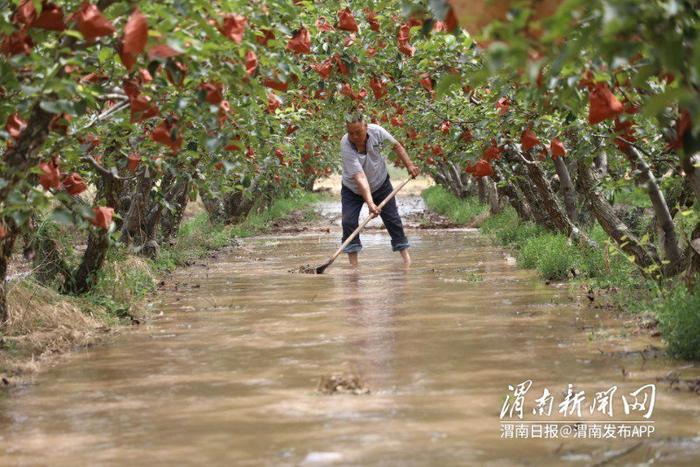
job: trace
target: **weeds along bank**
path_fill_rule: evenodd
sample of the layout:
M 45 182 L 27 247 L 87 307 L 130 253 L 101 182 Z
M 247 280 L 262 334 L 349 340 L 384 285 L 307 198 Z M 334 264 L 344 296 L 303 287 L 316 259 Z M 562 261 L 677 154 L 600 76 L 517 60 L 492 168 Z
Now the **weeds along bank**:
M 425 190 L 422 195 L 428 208 L 464 225 L 478 224 L 482 232 L 490 237 L 498 244 L 512 249 L 520 267 L 535 269 L 544 281 L 569 281 L 578 286 L 593 299 L 601 294 L 617 308 L 635 314 L 652 313 L 656 318 L 670 354 L 676 358 L 700 360 L 700 284 L 649 274 L 635 265 L 634 260 L 624 253 L 608 236 L 599 224 L 593 221 L 582 230 L 593 243 L 583 243 L 574 241 L 562 233 L 554 232 L 532 220 L 523 220 L 512 206 L 505 205 L 495 213 L 489 211 L 489 206 L 481 202 L 477 192 L 460 199 L 442 186 L 438 185 Z M 649 219 L 644 219 L 642 214 L 637 219 L 637 235 L 652 237 Z M 638 209 L 633 197 L 625 197 L 615 208 L 623 213 Z
M 186 266 L 216 250 L 235 245 L 236 239 L 264 232 L 272 221 L 281 219 L 295 211 L 302 210 L 306 218 L 312 218 L 316 214 L 310 207 L 312 203 L 324 199 L 324 194 L 299 191 L 251 210 L 243 220 L 234 224 L 212 222 L 209 213 L 198 203 L 191 205 L 175 236 L 158 249 L 158 254 L 150 257 L 143 256 L 119 242 L 110 243 L 104 262 L 95 276 L 93 286 L 89 292 L 82 294 L 69 293 L 64 286 L 66 277 L 57 272 L 51 275 L 46 272 L 57 265 L 41 264 L 58 257 L 68 270 L 80 263 L 86 239 L 76 234 L 71 227 L 46 220 L 39 223 L 36 236 L 27 240 L 32 243 L 53 242 L 54 255 L 35 256 L 29 260 L 23 257 L 21 250 L 15 251 L 13 268 L 15 278 L 7 285 L 9 318 L 0 334 L 0 386 L 11 385 L 28 377 L 53 357 L 74 349 L 93 345 L 123 325 L 135 324 L 148 317 L 148 310 L 142 305 L 147 295 L 154 290 L 163 276 L 178 267 Z

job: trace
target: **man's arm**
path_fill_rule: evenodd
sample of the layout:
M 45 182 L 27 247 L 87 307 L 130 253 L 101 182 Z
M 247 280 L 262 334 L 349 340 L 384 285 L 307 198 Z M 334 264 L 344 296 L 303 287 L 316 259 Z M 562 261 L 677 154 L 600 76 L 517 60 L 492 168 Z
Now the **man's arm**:
M 365 174 L 362 170 L 353 176 L 354 180 L 356 181 L 360 191 L 360 194 L 367 204 L 370 213 L 375 214 L 379 214 L 379 211 L 373 201 L 369 184 Z
M 409 157 L 407 152 L 401 143 L 397 141 L 393 148 L 401 160 L 402 160 L 410 175 L 414 178 L 420 173 L 420 169 L 414 164 L 412 162 Z

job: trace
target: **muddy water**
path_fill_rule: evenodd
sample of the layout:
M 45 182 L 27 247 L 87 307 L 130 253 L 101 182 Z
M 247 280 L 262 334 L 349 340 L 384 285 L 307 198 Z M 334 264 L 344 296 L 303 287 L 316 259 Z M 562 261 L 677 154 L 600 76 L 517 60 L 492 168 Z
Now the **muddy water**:
M 19 389 L 0 403 L 0 465 L 316 465 L 333 463 L 359 465 L 589 465 L 608 460 L 614 464 L 652 462 L 662 465 L 699 465 L 700 407 L 697 396 L 658 383 L 653 416 L 655 432 L 650 438 L 620 440 L 598 439 L 502 439 L 499 415 L 509 386 L 530 379 L 536 397 L 547 387 L 556 396 L 552 415 L 539 420 L 581 420 L 559 414 L 556 407 L 570 382 L 590 396 L 618 384 L 618 395 L 635 390 L 681 364 L 619 351 L 641 349 L 653 341 L 640 337 L 620 338 L 627 331 L 622 322 L 570 295 L 566 287 L 546 286 L 529 271 L 518 270 L 504 254 L 473 230 L 408 230 L 414 263 L 411 271 L 403 271 L 384 231 L 364 232 L 360 270 L 352 271 L 341 257 L 323 276 L 289 274 L 288 269 L 307 263 L 322 263 L 338 244 L 338 230 L 329 233 L 251 238 L 209 266 L 196 266 L 177 273 L 152 304 L 158 317 L 100 347 L 77 354 L 40 376 L 36 384 Z M 338 373 L 356 374 L 370 391 L 367 395 L 317 393 L 319 377 Z M 590 415 L 584 405 L 583 420 L 640 420 L 641 416 L 620 416 L 621 406 L 615 405 L 615 417 Z M 327 223 L 333 225 L 338 213 L 326 206 Z M 528 395 L 524 420 L 538 419 L 528 412 L 534 405 Z

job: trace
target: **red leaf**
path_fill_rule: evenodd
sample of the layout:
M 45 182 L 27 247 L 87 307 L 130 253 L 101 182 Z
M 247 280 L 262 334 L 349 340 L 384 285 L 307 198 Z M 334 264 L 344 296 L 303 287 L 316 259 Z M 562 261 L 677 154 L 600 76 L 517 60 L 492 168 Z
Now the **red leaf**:
M 307 54 L 311 52 L 310 47 L 311 39 L 309 31 L 305 27 L 301 27 L 298 31 L 294 32 L 293 37 L 289 40 L 287 45 L 287 49 L 292 51 L 298 54 Z
M 473 140 L 473 136 L 470 129 L 469 128 L 465 128 L 462 132 L 460 136 L 461 139 L 466 142 L 470 142 Z
M 611 119 L 619 115 L 624 110 L 623 106 L 620 102 L 614 95 L 605 83 L 598 83 L 589 95 L 589 102 L 590 106 L 588 120 L 591 125 L 599 123 L 605 120 Z
M 321 16 L 316 20 L 315 25 L 320 31 L 327 32 L 332 32 L 335 30 L 333 26 L 327 21 L 325 17 Z
M 683 145 L 683 141 L 685 133 L 692 127 L 692 123 L 691 119 L 690 114 L 686 109 L 682 109 L 678 118 L 675 125 L 675 129 L 676 135 L 674 139 L 668 143 L 667 150 L 676 150 L 681 149 Z
M 78 173 L 73 172 L 73 173 L 64 177 L 62 181 L 62 186 L 70 195 L 74 196 L 84 192 L 88 187 Z
M 348 47 L 352 45 L 354 42 L 356 38 L 356 34 L 355 33 L 351 33 L 345 37 L 344 42 L 344 47 Z
M 339 54 L 335 54 L 333 57 L 337 65 L 338 71 L 343 75 L 349 75 L 349 69 L 345 62 L 344 62 Z
M 112 222 L 112 218 L 114 213 L 114 209 L 110 207 L 98 207 L 93 207 L 94 218 L 90 221 L 96 226 L 107 230 Z
M 404 24 L 399 28 L 398 39 L 398 48 L 400 52 L 409 57 L 413 57 L 415 52 L 415 48 L 411 46 L 409 42 L 410 38 L 410 27 L 408 24 Z
M 123 81 L 123 90 L 126 95 L 130 100 L 136 98 L 140 93 L 140 89 L 138 84 L 135 80 L 125 79 Z
M 553 138 L 550 145 L 550 148 L 553 158 L 560 157 L 566 157 L 567 151 L 563 143 L 557 138 Z
M 187 72 L 187 67 L 179 61 L 173 61 L 171 66 L 166 66 L 166 76 L 168 80 L 174 85 L 180 87 L 184 84 L 184 80 L 186 76 Z
M 330 58 L 320 63 L 311 65 L 311 68 L 315 71 L 324 79 L 328 79 L 332 71 L 333 65 L 333 60 L 334 59 Z
M 434 22 L 432 31 L 435 32 L 448 32 L 448 30 L 446 25 L 443 21 L 439 21 L 439 20 Z
M 177 127 L 175 126 L 176 120 L 173 118 L 165 118 L 158 127 L 155 128 L 151 134 L 151 138 L 155 141 L 170 147 L 173 151 L 177 151 L 181 147 L 183 140 L 182 136 L 178 135 Z
M 247 24 L 247 20 L 244 16 L 235 14 L 227 14 L 223 16 L 223 25 L 217 26 L 219 30 L 224 36 L 238 44 L 242 43 L 244 32 Z
M 413 140 L 417 139 L 418 135 L 415 129 L 413 128 L 409 128 L 407 131 L 407 137 L 412 140 Z
M 541 143 L 535 134 L 531 129 L 532 128 L 527 128 L 521 136 L 521 141 L 522 149 L 526 152 L 533 148 Z
M 61 8 L 55 4 L 51 3 L 44 3 L 42 6 L 42 11 L 38 18 L 33 22 L 32 22 L 30 27 L 56 31 L 62 31 L 66 29 L 63 12 Z
M 241 148 L 236 144 L 232 142 L 223 148 L 226 150 L 229 151 L 239 151 Z
M 115 29 L 111 22 L 105 18 L 97 6 L 84 1 L 77 12 L 76 15 L 78 29 L 87 41 L 91 41 L 98 37 L 110 35 L 114 33 Z
M 276 109 L 280 107 L 281 103 L 280 99 L 273 93 L 269 93 L 268 96 L 268 104 L 267 111 L 270 113 L 274 113 Z
M 478 161 L 475 165 L 473 169 L 473 175 L 476 177 L 481 177 L 492 176 L 494 172 L 492 167 L 488 161 L 482 159 Z
M 29 35 L 24 31 L 16 31 L 9 36 L 5 36 L 0 46 L 0 52 L 6 55 L 11 56 L 22 54 L 28 55 L 32 52 L 33 43 Z
M 444 21 L 448 31 L 452 31 L 458 27 L 458 21 L 455 14 L 454 9 L 455 8 L 450 7 Z
M 150 72 L 146 69 L 140 69 L 139 72 L 139 78 L 142 83 L 146 83 L 150 82 L 154 79 L 153 78 Z
M 292 134 L 296 131 L 297 131 L 299 127 L 295 125 L 291 124 L 287 126 L 286 131 L 286 135 L 288 136 Z
M 263 81 L 263 85 L 269 88 L 277 90 L 282 92 L 286 92 L 288 88 L 288 83 L 275 80 L 271 78 L 264 78 Z
M 12 17 L 13 22 L 24 25 L 29 26 L 36 18 L 36 11 L 32 0 L 22 0 L 15 11 Z
M 258 43 L 264 46 L 267 46 L 268 42 L 275 39 L 275 35 L 273 31 L 269 29 L 263 29 L 259 30 L 264 34 L 261 36 L 256 34 L 255 39 Z
M 380 30 L 380 25 L 377 19 L 377 16 L 375 12 L 367 8 L 364 9 L 364 10 L 367 21 L 369 23 L 371 31 L 379 32 Z
M 124 52 L 123 47 L 123 43 L 117 43 L 116 49 L 123 65 L 129 72 L 133 69 L 137 61 L 137 57 L 129 53 Z
M 496 108 L 499 112 L 500 115 L 504 115 L 508 112 L 510 104 L 510 99 L 507 97 L 501 97 L 496 104 Z
M 6 131 L 10 134 L 11 137 L 17 139 L 20 135 L 22 131 L 26 128 L 27 122 L 21 119 L 17 113 L 13 113 L 8 119 L 5 126 Z
M 449 121 L 443 121 L 440 126 L 440 131 L 445 134 L 449 134 L 450 132 L 451 126 L 451 122 Z
M 7 228 L 1 218 L 0 220 L 0 239 L 4 238 L 7 234 Z
M 441 156 L 445 153 L 444 152 L 441 146 L 441 145 L 437 144 L 439 145 L 434 145 L 432 148 L 432 154 L 435 156 Z
M 135 173 L 139 165 L 141 160 L 141 156 L 139 154 L 133 153 L 128 156 L 127 167 L 127 168 L 130 172 Z
M 127 22 L 124 29 L 123 46 L 123 52 L 135 56 L 137 56 L 144 51 L 148 37 L 148 25 L 146 17 L 143 15 L 138 8 L 134 9 Z
M 424 74 L 420 81 L 421 86 L 427 91 L 431 93 L 433 93 L 433 88 L 431 79 L 429 75 L 425 74 Z
M 204 83 L 200 85 L 200 89 L 204 90 L 206 94 L 205 99 L 209 104 L 216 105 L 220 103 L 223 99 L 223 85 L 220 83 Z
M 486 148 L 482 156 L 482 160 L 489 161 L 496 160 L 500 159 L 502 151 L 500 147 L 496 144 L 495 139 L 490 146 Z
M 149 48 L 147 54 L 149 60 L 161 59 L 165 59 L 177 56 L 182 53 L 178 51 L 165 44 L 159 44 L 153 46 Z
M 423 24 L 423 20 L 417 16 L 412 16 L 411 18 L 410 16 L 408 23 L 407 23 L 409 27 L 421 26 Z
M 63 113 L 54 116 L 51 121 L 48 128 L 52 131 L 56 131 L 66 135 L 68 131 L 68 124 L 72 121 L 72 117 L 67 114 Z
M 359 32 L 358 26 L 352 13 L 349 7 L 342 10 L 338 11 L 338 27 L 339 29 L 351 32 Z
M 248 51 L 245 56 L 245 60 L 244 60 L 246 71 L 249 76 L 253 76 L 257 68 L 258 62 L 256 54 L 252 51 Z
M 345 96 L 348 97 L 352 98 L 352 97 L 354 93 L 349 83 L 343 83 L 341 87 L 340 94 Z
M 45 190 L 52 188 L 58 188 L 60 184 L 60 171 L 57 164 L 53 161 L 48 163 L 44 162 L 39 163 L 39 167 L 42 172 L 39 178 L 39 183 L 43 186 Z
M 388 93 L 388 92 L 384 83 L 380 78 L 374 77 L 370 79 L 369 84 L 374 93 L 375 99 L 380 99 Z

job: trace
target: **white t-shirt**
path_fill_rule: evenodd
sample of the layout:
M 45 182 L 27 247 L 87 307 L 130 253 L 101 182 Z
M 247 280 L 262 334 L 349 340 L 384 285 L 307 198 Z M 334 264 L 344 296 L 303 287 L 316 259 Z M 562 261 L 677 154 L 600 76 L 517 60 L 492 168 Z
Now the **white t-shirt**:
M 370 191 L 372 192 L 379 188 L 385 180 L 387 176 L 386 158 L 381 153 L 385 146 L 385 142 L 389 142 L 391 146 L 395 145 L 397 141 L 389 132 L 379 125 L 369 123 L 367 127 L 366 155 L 358 152 L 354 144 L 350 142 L 347 133 L 341 138 L 341 153 L 343 161 L 343 166 L 342 183 L 355 193 L 360 194 L 359 186 L 356 182 L 353 177 L 356 173 L 364 171 L 370 186 Z

